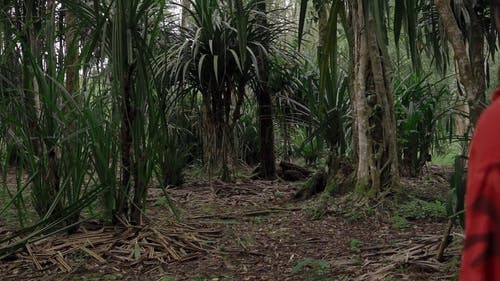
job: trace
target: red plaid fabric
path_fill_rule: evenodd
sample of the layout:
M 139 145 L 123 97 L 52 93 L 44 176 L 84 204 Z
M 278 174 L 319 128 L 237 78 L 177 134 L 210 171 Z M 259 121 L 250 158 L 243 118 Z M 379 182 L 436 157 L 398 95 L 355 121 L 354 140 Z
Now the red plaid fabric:
M 468 166 L 468 175 L 466 197 L 466 224 L 465 243 L 462 258 L 460 277 L 460 281 L 481 281 L 500 280 L 500 98 L 500 88 L 493 92 L 493 102 L 483 113 L 478 121 L 471 145 Z

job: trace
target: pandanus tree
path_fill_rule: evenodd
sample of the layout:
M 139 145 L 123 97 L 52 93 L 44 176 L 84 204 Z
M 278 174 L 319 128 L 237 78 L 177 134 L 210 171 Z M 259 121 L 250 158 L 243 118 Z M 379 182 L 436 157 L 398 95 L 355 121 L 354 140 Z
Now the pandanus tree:
M 89 187 L 92 178 L 86 176 L 90 167 L 90 154 L 86 143 L 89 137 L 85 132 L 81 105 L 76 102 L 79 93 L 75 80 L 70 77 L 70 70 L 75 71 L 76 59 L 72 50 L 77 49 L 78 41 L 67 34 L 74 29 L 67 28 L 65 36 L 63 30 L 65 19 L 60 3 L 56 1 L 4 1 L 2 7 L 2 18 L 8 19 L 3 26 L 3 32 L 11 42 L 5 46 L 15 60 L 13 65 L 22 65 L 15 79 L 3 65 L 0 70 L 0 80 L 9 96 L 2 96 L 0 102 L 2 123 L 8 124 L 6 133 L 1 139 L 14 142 L 14 147 L 8 147 L 6 155 L 16 154 L 17 188 L 16 193 L 11 195 L 12 200 L 0 213 L 4 212 L 13 203 L 18 211 L 21 227 L 25 222 L 22 214 L 29 208 L 23 198 L 23 193 L 27 188 L 31 188 L 32 206 L 41 219 L 29 229 L 42 233 L 55 227 L 62 229 L 71 229 L 78 224 L 80 211 L 91 202 L 102 189 Z M 25 173 L 29 179 L 24 183 L 21 179 Z M 6 167 L 2 160 L 2 167 Z
M 157 39 L 157 33 L 164 16 L 165 2 L 156 0 L 110 1 L 34 1 L 3 1 L 0 6 L 2 14 L 0 37 L 13 41 L 7 44 L 0 41 L 0 82 L 2 86 L 0 100 L 1 131 L 12 137 L 19 152 L 16 168 L 16 183 L 14 191 L 6 179 L 9 165 L 2 156 L 2 188 L 7 191 L 11 199 L 0 211 L 2 217 L 12 205 L 16 208 L 22 230 L 0 238 L 0 244 L 8 243 L 0 251 L 1 256 L 43 236 L 65 230 L 73 231 L 80 222 L 80 212 L 85 208 L 91 209 L 104 194 L 105 219 L 141 225 L 146 199 L 146 190 L 151 177 L 155 148 L 162 139 L 158 134 L 157 96 L 152 77 L 152 47 Z M 5 64 L 5 53 L 12 53 L 13 67 L 19 67 L 21 75 L 12 75 Z M 33 208 L 41 218 L 32 224 L 26 217 L 27 210 Z M 25 203 L 24 194 L 29 187 L 33 199 L 32 204 Z M 1 145 L 11 141 L 2 134 L 0 140 Z M 6 155 L 12 154 L 13 149 L 7 149 Z M 79 83 L 76 75 L 82 78 Z
M 86 153 L 81 142 L 67 135 L 69 128 L 68 124 L 73 123 L 75 130 L 78 125 L 72 122 L 76 115 L 73 99 L 74 89 L 66 89 L 62 86 L 65 82 L 70 84 L 64 74 L 67 67 L 65 57 L 56 50 L 56 42 L 64 40 L 56 35 L 61 31 L 57 24 L 63 21 L 61 10 L 55 1 L 11 1 L 4 3 L 2 16 L 9 20 L 4 25 L 13 44 L 21 48 L 11 49 L 23 66 L 19 80 L 1 74 L 0 78 L 6 85 L 12 95 L 10 110 L 4 107 L 2 119 L 9 123 L 9 133 L 16 141 L 21 160 L 18 167 L 20 171 L 26 170 L 30 178 L 29 184 L 32 188 L 33 204 L 36 211 L 43 220 L 58 220 L 70 225 L 78 222 L 78 211 L 73 210 L 70 216 L 66 211 L 81 195 L 77 190 L 85 184 L 82 178 L 86 165 L 76 166 L 66 169 L 67 165 L 74 161 L 78 151 L 83 158 Z M 14 111 L 25 112 L 21 116 Z M 70 169 L 80 168 L 82 172 Z M 74 46 L 71 42 L 66 47 Z
M 193 94 L 201 93 L 203 105 L 203 156 L 205 164 L 211 169 L 221 169 L 224 178 L 228 178 L 229 166 L 235 164 L 235 153 L 233 149 L 232 127 L 239 117 L 239 110 L 245 96 L 246 77 L 242 74 L 246 65 L 241 65 L 239 55 L 238 35 L 231 23 L 231 15 L 224 5 L 218 1 L 192 1 L 191 6 L 192 23 L 185 29 L 181 29 L 179 34 L 172 34 L 172 44 L 169 50 L 159 58 L 158 73 L 169 73 L 170 75 L 165 82 L 176 86 L 182 94 L 188 89 L 192 89 Z M 232 110 L 233 100 L 236 105 Z
M 119 187 L 109 186 L 107 207 L 111 209 L 115 220 L 126 221 L 141 225 L 145 204 L 145 198 L 148 184 L 152 176 L 154 152 L 158 121 L 158 117 L 156 113 L 157 97 L 153 81 L 152 67 L 153 63 L 152 48 L 156 43 L 158 31 L 164 16 L 165 1 L 143 0 L 124 1 L 120 0 L 109 3 L 98 1 L 88 4 L 84 1 L 66 1 L 68 6 L 78 24 L 85 27 L 89 35 L 84 39 L 89 43 L 85 45 L 86 55 L 98 52 L 106 57 L 107 64 L 103 66 L 109 70 L 112 102 L 111 107 L 113 119 L 118 115 L 119 133 L 118 137 L 120 161 L 120 182 Z M 97 145 L 93 149 L 96 165 L 100 164 L 103 171 L 113 162 L 113 154 L 106 154 L 105 158 Z M 103 184 L 112 183 L 113 179 L 97 171 L 98 175 Z
M 176 86 L 183 94 L 188 88 L 193 94 L 201 93 L 204 115 L 203 138 L 204 162 L 212 169 L 218 169 L 226 180 L 231 166 L 236 164 L 236 152 L 234 148 L 233 130 L 241 115 L 241 109 L 248 92 L 253 92 L 258 100 L 261 131 L 261 165 L 264 179 L 274 177 L 274 134 L 272 118 L 272 98 L 268 78 L 269 58 L 277 48 L 272 44 L 283 30 L 283 25 L 268 22 L 265 9 L 261 1 L 234 1 L 222 2 L 214 0 L 204 1 L 191 1 L 192 24 L 178 33 L 172 35 L 172 44 L 168 52 L 160 57 L 157 73 L 170 73 L 168 84 Z

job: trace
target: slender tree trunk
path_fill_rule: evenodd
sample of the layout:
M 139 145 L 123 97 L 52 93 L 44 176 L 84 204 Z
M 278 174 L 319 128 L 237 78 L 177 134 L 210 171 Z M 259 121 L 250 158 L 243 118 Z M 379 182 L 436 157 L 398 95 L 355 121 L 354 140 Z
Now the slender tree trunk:
M 79 89 L 79 72 L 80 68 L 78 64 L 79 56 L 79 49 L 78 42 L 75 35 L 75 25 L 76 20 L 73 14 L 68 10 L 65 15 L 66 17 L 65 45 L 66 51 L 66 84 L 65 82 L 66 89 L 76 100 L 77 96 L 76 92 L 77 93 Z
M 259 176 L 264 179 L 272 179 L 276 178 L 276 174 L 274 144 L 273 104 L 269 87 L 269 71 L 268 66 L 269 62 L 266 54 L 261 52 L 259 59 L 259 69 L 261 81 L 259 81 L 259 85 L 257 93 L 256 93 L 258 105 L 260 140 L 260 171 Z M 267 28 L 268 24 L 267 19 L 267 14 L 266 1 L 262 0 L 257 3 L 257 9 L 260 13 L 258 21 L 263 28 Z M 269 47 L 269 42 L 264 42 L 264 46 L 267 50 Z M 265 29 L 263 32 L 267 32 Z
M 318 45 L 318 60 L 321 61 L 322 59 L 322 53 L 326 46 L 327 41 L 328 29 L 328 8 L 326 3 L 324 3 L 319 7 L 318 14 L 318 36 L 319 40 Z
M 27 123 L 30 130 L 29 131 L 32 135 L 32 140 L 31 144 L 35 155 L 40 156 L 41 147 L 39 136 L 38 121 L 40 114 L 40 105 L 38 93 L 38 86 L 33 74 L 29 67 L 30 63 L 28 59 L 32 53 L 34 56 L 38 55 L 38 44 L 36 37 L 40 30 L 41 29 L 34 26 L 36 11 L 37 6 L 33 5 L 32 6 L 25 4 L 23 8 L 23 15 L 25 19 L 24 23 L 26 32 L 22 38 L 24 42 L 22 45 L 23 69 L 23 75 L 24 101 L 25 110 L 27 117 Z
M 286 162 L 290 162 L 291 153 L 290 137 L 291 139 L 290 129 L 290 125 L 286 117 L 290 115 L 290 111 L 288 105 L 284 105 L 284 116 L 282 119 L 282 132 L 283 144 L 282 148 L 283 160 Z
M 353 89 L 353 105 L 355 112 L 355 130 L 357 134 L 357 145 L 356 149 L 358 158 L 356 185 L 358 191 L 370 195 L 376 195 L 385 190 L 391 190 L 399 187 L 399 175 L 396 142 L 396 134 L 391 83 L 375 33 L 373 18 L 369 16 L 369 22 L 365 23 L 363 0 L 357 0 L 353 5 L 353 21 L 355 53 L 354 58 L 355 63 Z
M 457 89 L 457 96 L 460 102 L 456 107 L 456 111 L 457 110 L 462 113 L 467 114 L 470 112 L 468 103 L 467 102 L 466 94 L 463 92 L 461 83 L 460 82 L 460 78 L 458 74 L 459 72 L 458 67 L 458 63 L 454 59 L 455 74 L 455 78 Z M 470 125 L 470 121 L 466 116 L 458 115 L 455 119 L 455 135 L 463 136 L 467 134 L 468 129 Z
M 451 6 L 450 0 L 435 0 L 436 7 L 438 11 L 449 41 L 453 47 L 455 59 L 458 67 L 459 77 L 465 91 L 467 102 L 470 112 L 471 125 L 475 124 L 485 107 L 485 93 L 486 87 L 484 65 L 484 44 L 481 24 L 476 13 L 472 7 L 468 8 L 470 16 L 472 33 L 471 42 L 467 45 L 463 34 L 457 22 Z
M 132 125 L 134 121 L 135 114 L 132 103 L 133 89 L 133 79 L 135 68 L 133 65 L 129 65 L 126 69 L 125 73 L 125 77 L 122 78 L 124 86 L 121 99 L 121 118 L 120 139 L 121 161 L 121 190 L 119 191 L 118 198 L 117 215 L 128 218 L 129 209 L 128 198 L 132 185 L 133 165 L 132 146 L 133 142 L 132 131 Z
M 190 4 L 191 4 L 190 0 L 182 0 L 182 7 L 181 22 L 181 26 L 184 30 L 185 29 L 188 27 L 189 23 L 189 19 L 190 13 L 189 14 Z
M 64 110 L 71 119 L 71 123 L 68 124 L 69 128 L 64 132 L 68 140 L 64 142 L 64 146 L 61 152 L 61 159 L 65 159 L 65 153 L 71 151 L 71 146 L 76 142 L 71 138 L 69 136 L 76 133 L 77 129 L 77 120 L 73 118 L 75 111 L 74 104 L 79 104 L 79 97 L 78 93 L 80 86 L 80 75 L 79 73 L 80 67 L 78 66 L 79 54 L 78 38 L 75 33 L 75 29 L 76 19 L 72 12 L 67 8 L 63 18 L 59 19 L 64 22 L 60 22 L 61 32 L 65 34 L 64 43 L 64 48 L 65 52 L 63 52 L 63 47 L 61 46 L 60 54 L 65 53 L 64 62 L 64 67 L 66 68 L 65 87 L 75 103 L 64 102 L 65 107 Z M 68 225 L 75 224 L 80 218 L 80 214 L 77 213 L 66 221 Z M 77 230 L 79 226 L 75 225 L 76 226 L 69 230 L 71 232 Z
M 51 194 L 51 201 L 56 199 L 57 195 L 60 191 L 60 177 L 59 173 L 60 157 L 60 150 L 56 140 L 52 138 L 46 138 L 44 141 L 44 145 L 48 155 L 48 162 L 46 179 L 49 185 Z M 47 38 L 46 45 L 48 52 L 48 61 L 47 74 L 51 77 L 56 77 L 56 67 L 57 62 L 55 49 L 56 23 L 55 10 L 56 8 L 54 0 L 48 0 L 46 3 L 46 7 L 44 15 L 45 19 L 47 22 L 47 27 L 49 34 Z M 57 128 L 55 117 L 54 118 L 55 112 L 51 112 L 48 107 L 44 104 L 44 112 L 48 115 L 46 128 L 50 137 L 55 131 L 56 126 Z M 54 216 L 59 216 L 63 208 L 63 202 L 62 199 L 56 204 L 54 211 Z M 56 105 L 58 104 L 58 97 L 55 95 L 49 103 Z M 43 58 L 40 59 L 40 64 L 42 64 Z
M 272 100 L 270 94 L 266 91 L 263 90 L 257 94 L 259 120 L 260 138 L 260 177 L 264 179 L 274 179 L 276 176 L 275 160 L 274 141 L 274 132 Z

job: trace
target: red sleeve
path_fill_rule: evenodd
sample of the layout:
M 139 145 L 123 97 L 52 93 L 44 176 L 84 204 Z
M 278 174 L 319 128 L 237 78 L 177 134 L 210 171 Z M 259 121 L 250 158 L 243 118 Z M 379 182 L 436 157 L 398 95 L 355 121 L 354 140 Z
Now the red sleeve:
M 466 224 L 465 243 L 462 258 L 460 281 L 481 281 L 500 280 L 500 214 L 499 210 L 500 204 L 500 168 L 494 167 L 487 172 L 482 179 L 476 178 L 476 180 L 483 181 L 474 185 L 474 190 L 467 190 L 466 207 Z

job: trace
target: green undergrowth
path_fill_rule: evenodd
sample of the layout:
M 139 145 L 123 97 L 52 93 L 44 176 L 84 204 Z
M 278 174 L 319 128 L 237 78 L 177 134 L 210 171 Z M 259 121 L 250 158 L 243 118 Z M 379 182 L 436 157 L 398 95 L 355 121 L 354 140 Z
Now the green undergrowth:
M 426 219 L 436 221 L 445 220 L 448 218 L 446 202 L 438 199 L 424 200 L 414 197 L 410 197 L 403 201 L 399 204 L 394 206 L 394 210 L 392 216 L 390 220 L 392 227 L 396 229 L 404 229 L 410 225 L 411 221 L 420 220 L 424 220 Z
M 184 170 L 184 177 L 187 184 L 194 182 L 209 182 L 213 181 L 220 180 L 219 173 L 211 171 L 207 171 L 207 169 L 202 166 L 198 165 L 192 165 Z M 251 179 L 253 175 L 251 169 L 243 168 L 238 168 L 231 171 L 230 176 L 232 182 L 239 179 L 246 180 Z
M 330 265 L 328 261 L 319 259 L 306 258 L 297 262 L 297 263 L 292 269 L 292 275 L 296 275 L 300 273 L 304 273 L 305 280 L 310 281 L 326 281 L 333 280 L 330 275 Z
M 455 158 L 457 155 L 461 155 L 462 151 L 461 145 L 458 143 L 453 143 L 445 147 L 440 151 L 436 151 L 432 156 L 432 160 L 431 163 L 435 164 L 448 165 L 452 166 L 454 164 Z

